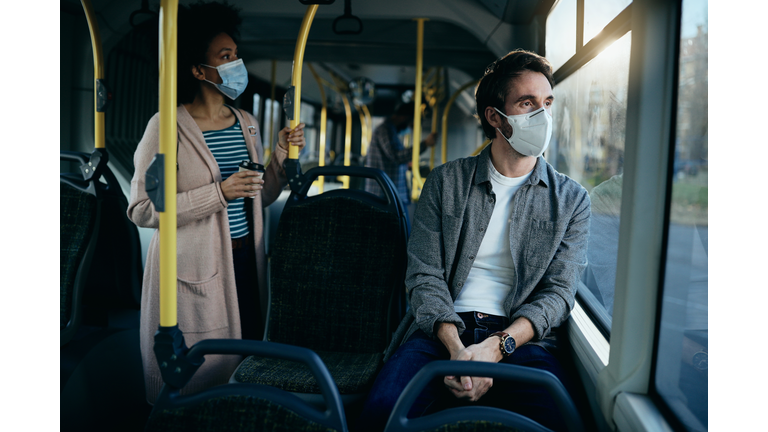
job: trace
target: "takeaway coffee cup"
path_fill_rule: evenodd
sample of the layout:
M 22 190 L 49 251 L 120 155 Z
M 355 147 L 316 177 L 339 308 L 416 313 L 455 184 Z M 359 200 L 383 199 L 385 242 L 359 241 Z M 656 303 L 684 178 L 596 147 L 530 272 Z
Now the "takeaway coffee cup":
M 262 179 L 265 171 L 265 169 L 263 165 L 246 160 L 244 160 L 239 164 L 239 168 L 238 172 L 249 171 L 254 171 L 258 173 L 256 178 Z

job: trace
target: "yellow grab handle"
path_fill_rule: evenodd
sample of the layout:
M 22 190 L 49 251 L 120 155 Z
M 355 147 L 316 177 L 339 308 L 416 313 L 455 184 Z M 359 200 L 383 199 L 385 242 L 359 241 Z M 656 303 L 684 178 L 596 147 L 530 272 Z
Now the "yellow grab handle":
M 176 167 L 177 125 L 176 113 L 177 107 L 177 28 L 178 0 L 162 0 L 160 8 L 160 57 L 159 62 L 160 94 L 159 99 L 160 137 L 159 152 L 165 155 L 165 211 L 159 214 L 160 262 L 160 326 L 169 327 L 177 325 L 177 268 L 176 251 L 177 219 L 176 196 L 177 184 Z
M 290 121 L 290 128 L 294 129 L 300 122 L 301 88 L 301 83 L 304 53 L 308 36 L 318 5 L 310 5 L 307 9 L 300 28 L 295 50 L 293 64 L 293 70 L 291 83 L 295 90 L 295 94 L 293 103 L 294 107 L 294 113 L 293 120 Z M 289 145 L 289 159 L 298 159 L 299 155 L 299 147 Z
M 87 18 L 91 38 L 94 64 L 94 107 L 95 121 L 94 126 L 95 148 L 105 148 L 105 112 L 98 112 L 98 106 L 97 81 L 104 78 L 104 61 L 100 33 L 94 10 L 90 0 L 80 0 Z
M 422 92 L 423 43 L 424 23 L 429 19 L 423 18 L 417 18 L 417 38 L 416 73 L 416 86 L 414 94 L 414 111 L 412 157 L 412 192 L 411 197 L 414 202 L 418 200 L 424 181 L 420 175 L 419 164 L 421 133 L 421 114 Z
M 490 139 L 486 139 L 471 155 L 472 156 L 476 156 L 485 149 L 486 146 L 491 143 L 491 140 Z
M 444 112 L 442 118 L 442 129 L 441 133 L 442 149 L 442 162 L 444 165 L 447 161 L 447 129 L 448 115 L 450 111 L 452 105 L 457 97 L 465 90 L 469 87 L 474 85 L 479 81 L 473 80 L 461 86 L 451 97 L 444 108 Z

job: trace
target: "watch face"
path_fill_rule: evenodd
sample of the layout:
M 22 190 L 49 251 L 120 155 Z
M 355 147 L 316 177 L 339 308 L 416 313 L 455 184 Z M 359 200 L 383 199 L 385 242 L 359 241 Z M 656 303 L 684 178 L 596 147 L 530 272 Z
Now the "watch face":
M 504 348 L 507 353 L 510 354 L 515 350 L 515 342 L 513 338 L 511 337 L 507 337 L 504 341 Z

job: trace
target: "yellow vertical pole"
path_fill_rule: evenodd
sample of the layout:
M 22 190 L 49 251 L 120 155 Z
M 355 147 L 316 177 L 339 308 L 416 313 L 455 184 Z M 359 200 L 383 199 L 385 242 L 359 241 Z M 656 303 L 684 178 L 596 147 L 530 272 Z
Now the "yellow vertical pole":
M 352 116 L 351 107 L 348 99 L 344 92 L 339 92 L 342 98 L 344 104 L 346 116 L 345 133 L 344 166 L 349 166 L 350 164 L 351 145 L 352 123 Z M 348 189 L 350 180 L 348 176 L 340 176 L 342 183 L 342 188 Z
M 444 165 L 447 161 L 447 128 L 448 116 L 452 105 L 458 96 L 465 90 L 469 87 L 474 85 L 479 81 L 473 80 L 461 86 L 450 98 L 446 104 L 442 118 L 442 128 L 441 132 L 442 150 L 442 162 Z
M 364 104 L 360 104 L 356 106 L 359 115 L 361 126 L 361 156 L 365 157 L 366 156 L 369 143 L 368 138 L 368 127 L 367 118 L 363 109 L 365 106 Z
M 307 40 L 311 25 L 318 7 L 318 5 L 309 5 L 306 11 L 301 26 L 294 54 L 293 67 L 291 84 L 295 88 L 294 107 L 294 113 L 293 120 L 290 121 L 290 129 L 295 128 L 300 122 L 301 92 L 301 84 L 303 64 L 303 59 Z M 289 146 L 289 159 L 298 159 L 299 155 L 299 149 L 295 146 Z
M 311 63 L 308 63 L 308 68 L 313 75 L 317 82 L 321 96 L 322 104 L 320 123 L 319 161 L 318 166 L 325 166 L 326 137 L 327 123 L 327 102 L 323 84 Z M 318 188 L 319 193 L 323 193 L 324 189 L 324 176 L 319 176 L 315 183 Z
M 177 276 L 176 245 L 177 223 L 176 192 L 177 187 L 176 166 L 177 123 L 176 119 L 177 99 L 177 26 L 178 0 L 162 0 L 159 13 L 160 25 L 159 35 L 160 55 L 159 63 L 160 93 L 159 102 L 160 136 L 159 153 L 165 154 L 165 211 L 159 214 L 160 256 L 160 325 L 166 328 L 177 325 Z
M 271 60 L 271 89 L 270 106 L 265 108 L 270 112 L 269 136 L 269 140 L 265 146 L 265 161 L 269 160 L 274 142 L 275 128 L 275 123 L 278 111 L 275 102 L 276 80 L 276 60 Z
M 421 138 L 421 117 L 422 89 L 423 46 L 424 22 L 429 19 L 423 18 L 417 18 L 417 44 L 416 67 L 416 87 L 414 95 L 414 103 L 415 109 L 413 127 L 412 180 L 412 193 L 411 197 L 414 202 L 418 200 L 420 193 L 424 181 L 421 177 L 419 169 L 420 144 Z
M 87 20 L 91 37 L 94 65 L 94 107 L 95 121 L 94 125 L 95 141 L 95 148 L 105 148 L 105 113 L 97 111 L 98 102 L 97 85 L 97 81 L 104 78 L 104 63 L 101 38 L 95 14 L 90 0 L 81 0 Z

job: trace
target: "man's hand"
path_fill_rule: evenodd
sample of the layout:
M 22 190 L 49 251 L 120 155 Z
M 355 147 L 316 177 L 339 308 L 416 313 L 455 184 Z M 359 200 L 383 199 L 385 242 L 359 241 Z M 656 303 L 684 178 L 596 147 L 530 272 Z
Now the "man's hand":
M 259 173 L 250 170 L 248 171 L 238 172 L 233 174 L 220 184 L 222 193 L 227 201 L 231 201 L 235 199 L 245 197 L 252 198 L 258 195 L 259 191 L 263 188 L 264 180 L 257 177 Z
M 493 379 L 487 377 L 447 376 L 443 379 L 445 384 L 454 396 L 460 399 L 467 399 L 473 402 L 477 401 L 493 386 Z M 501 360 L 501 355 L 498 345 L 498 337 L 490 337 L 481 343 L 472 345 L 456 352 L 451 351 L 451 360 L 468 361 L 482 361 L 495 363 Z

